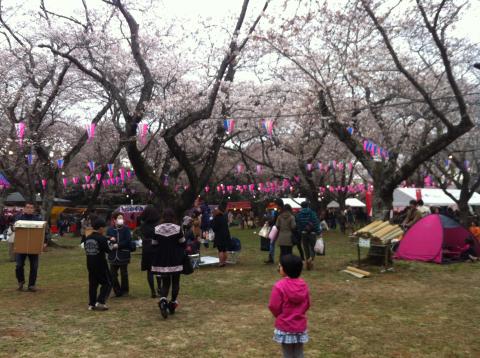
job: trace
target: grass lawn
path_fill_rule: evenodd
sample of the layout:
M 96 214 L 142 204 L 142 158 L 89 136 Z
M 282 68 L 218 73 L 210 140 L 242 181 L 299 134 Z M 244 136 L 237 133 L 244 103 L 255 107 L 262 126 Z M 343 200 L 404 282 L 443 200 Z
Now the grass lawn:
M 243 247 L 239 263 L 224 269 L 202 268 L 191 276 L 182 276 L 179 311 L 167 320 L 161 319 L 156 300 L 150 298 L 145 275 L 140 269 L 140 253 L 136 252 L 129 268 L 131 292 L 130 297 L 109 299 L 109 312 L 87 312 L 87 277 L 84 253 L 78 246 L 78 238 L 64 238 L 59 243 L 69 247 L 52 249 L 41 256 L 37 293 L 17 292 L 13 263 L 7 262 L 6 244 L 0 243 L 0 357 L 32 356 L 40 357 L 280 357 L 280 347 L 272 341 L 273 319 L 267 308 L 271 285 L 279 278 L 275 265 L 262 264 L 267 255 L 259 250 L 259 239 L 250 231 L 232 231 L 241 239 Z M 306 357 L 480 357 L 480 284 L 480 263 L 444 265 L 395 262 L 395 272 L 383 273 L 376 267 L 369 267 L 373 274 L 369 279 L 357 279 L 340 271 L 356 257 L 355 247 L 344 237 L 337 233 L 326 233 L 327 257 L 317 257 L 314 270 L 303 274 L 311 289 L 312 306 L 308 314 L 310 341 L 305 347 Z M 215 254 L 212 248 L 203 254 Z

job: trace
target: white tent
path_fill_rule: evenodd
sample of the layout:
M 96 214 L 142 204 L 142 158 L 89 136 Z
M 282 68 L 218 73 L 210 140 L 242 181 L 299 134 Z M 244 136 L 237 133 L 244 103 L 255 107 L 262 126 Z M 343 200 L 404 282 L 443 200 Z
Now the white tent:
M 426 206 L 448 206 L 455 205 L 455 202 L 441 189 L 423 188 L 419 189 L 413 188 L 398 188 L 394 190 L 393 199 L 393 207 L 405 207 L 409 205 L 410 200 L 417 200 L 416 191 L 421 189 L 422 200 Z M 474 206 L 480 206 L 480 194 L 474 193 L 472 197 L 469 201 L 469 205 Z M 459 198 L 460 194 L 460 189 L 448 189 L 446 190 L 456 198 Z
M 307 200 L 308 199 L 302 198 L 282 198 L 284 205 L 288 204 L 289 205 L 293 208 L 291 209 L 301 209 L 301 203 Z
M 362 202 L 356 198 L 347 198 L 345 202 L 345 206 L 354 207 L 366 207 L 366 205 Z M 337 201 L 333 200 L 327 206 L 327 208 L 338 208 L 341 206 L 340 205 Z
M 351 207 L 366 207 L 366 205 L 362 202 L 356 198 L 347 198 L 345 202 L 345 205 Z
M 327 206 L 327 208 L 339 208 L 340 206 L 338 202 L 334 200 L 330 202 Z

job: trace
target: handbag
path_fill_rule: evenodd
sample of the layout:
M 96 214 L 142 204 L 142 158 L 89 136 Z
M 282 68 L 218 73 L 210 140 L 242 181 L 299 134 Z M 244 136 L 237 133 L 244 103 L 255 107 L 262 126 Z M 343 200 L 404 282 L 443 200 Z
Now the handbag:
M 301 243 L 301 234 L 297 229 L 293 229 L 292 232 L 291 237 L 292 245 L 295 246 Z
M 265 224 L 259 232 L 258 234 L 259 236 L 264 238 L 268 238 L 269 230 L 269 225 L 267 224 Z
M 260 236 L 260 249 L 261 251 L 265 251 L 269 252 L 270 250 L 270 240 L 266 237 L 264 237 Z
M 193 273 L 194 269 L 191 261 L 190 258 L 186 252 L 184 255 L 182 266 L 183 264 L 182 274 L 187 275 L 189 275 Z
M 208 232 L 208 233 L 207 237 L 208 241 L 214 241 L 215 235 L 214 231 L 211 228 Z
M 316 241 L 314 248 L 315 253 L 320 256 L 324 256 L 325 254 L 325 245 L 324 241 L 322 237 L 319 237 Z

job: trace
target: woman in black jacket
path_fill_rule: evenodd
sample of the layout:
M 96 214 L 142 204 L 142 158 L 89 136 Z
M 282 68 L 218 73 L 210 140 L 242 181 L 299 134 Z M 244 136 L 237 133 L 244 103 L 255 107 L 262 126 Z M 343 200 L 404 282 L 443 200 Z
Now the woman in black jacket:
M 110 264 L 110 269 L 112 277 L 112 283 L 114 292 L 117 297 L 128 295 L 129 290 L 128 271 L 128 264 L 130 263 L 132 243 L 131 242 L 131 233 L 129 228 L 124 225 L 123 213 L 116 212 L 111 216 L 114 221 L 114 225 L 108 228 L 106 236 L 109 238 L 111 244 L 116 244 L 118 245 L 116 249 L 111 251 L 108 256 L 108 260 Z M 121 285 L 118 280 L 118 272 L 120 269 L 121 281 Z
M 212 222 L 211 227 L 215 235 L 214 240 L 215 246 L 217 247 L 219 259 L 219 267 L 224 267 L 228 258 L 227 251 L 230 244 L 231 238 L 228 225 L 228 220 L 225 212 L 226 210 L 226 204 L 222 203 L 217 209 L 215 209 Z
M 185 255 L 185 239 L 181 228 L 177 223 L 173 210 L 165 208 L 160 225 L 155 226 L 154 231 L 155 234 L 152 241 L 152 245 L 154 252 L 151 271 L 161 279 L 159 308 L 163 317 L 167 319 L 168 313 L 174 314 L 178 304 L 177 298 L 180 290 L 180 275 L 183 269 L 183 262 Z M 170 290 L 170 286 L 172 287 L 171 294 L 171 299 L 168 303 L 167 298 Z
M 151 297 L 153 298 L 157 297 L 155 290 L 154 279 L 154 275 L 151 269 L 154 255 L 154 250 L 152 245 L 152 241 L 155 237 L 155 227 L 160 224 L 160 213 L 152 206 L 147 206 L 144 210 L 140 217 L 141 222 L 140 231 L 142 238 L 142 246 L 141 269 L 143 271 L 147 271 L 147 279 L 151 292 Z M 157 276 L 157 282 L 158 292 L 160 289 L 160 280 Z

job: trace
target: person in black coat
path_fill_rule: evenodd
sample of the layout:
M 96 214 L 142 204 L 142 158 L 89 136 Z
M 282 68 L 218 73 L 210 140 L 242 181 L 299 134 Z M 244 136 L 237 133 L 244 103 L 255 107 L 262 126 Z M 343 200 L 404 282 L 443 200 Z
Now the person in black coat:
M 109 239 L 111 244 L 117 244 L 117 247 L 109 253 L 108 258 L 110 265 L 110 269 L 112 277 L 112 283 L 114 292 L 117 297 L 120 297 L 128 294 L 129 290 L 128 271 L 128 264 L 130 263 L 132 243 L 130 229 L 124 225 L 123 215 L 117 211 L 111 216 L 115 223 L 114 226 L 108 228 L 107 232 L 107 236 Z M 121 285 L 118 280 L 118 272 L 120 269 L 121 281 Z
M 112 287 L 110 274 L 106 258 L 106 254 L 111 251 L 108 240 L 104 235 L 106 225 L 104 220 L 100 218 L 96 218 L 93 223 L 94 232 L 85 239 L 84 248 L 86 254 L 88 274 L 89 284 L 89 310 L 99 310 L 103 311 L 109 309 L 106 305 L 106 301 L 110 293 Z M 112 249 L 118 249 L 118 244 L 113 244 Z M 100 286 L 100 291 L 97 297 L 97 294 L 98 286 Z
M 226 213 L 226 204 L 222 203 L 214 212 L 213 221 L 212 219 L 211 227 L 215 234 L 214 241 L 216 247 L 217 247 L 219 259 L 219 267 L 225 267 L 228 256 L 227 252 L 230 242 L 231 238 L 229 229 L 228 224 L 228 219 Z
M 183 263 L 185 256 L 185 239 L 180 226 L 176 224 L 177 221 L 173 210 L 165 208 L 160 225 L 155 226 L 155 235 L 152 244 L 154 250 L 154 254 L 152 264 L 152 272 L 160 277 L 161 281 L 159 306 L 161 313 L 164 318 L 168 318 L 168 313 L 174 314 L 178 304 L 177 298 L 180 290 L 180 275 L 183 270 Z M 171 299 L 168 303 L 167 298 L 170 290 L 170 286 L 172 287 L 171 294 Z
M 152 271 L 152 263 L 154 255 L 154 249 L 153 251 L 152 241 L 155 237 L 155 227 L 160 224 L 160 213 L 152 206 L 147 206 L 140 217 L 141 222 L 140 229 L 142 240 L 142 246 L 141 269 L 143 271 L 147 271 L 147 279 L 151 292 L 151 297 L 153 298 L 157 297 L 155 290 L 154 279 L 154 275 Z M 157 280 L 158 292 L 160 289 L 160 280 L 157 276 Z

